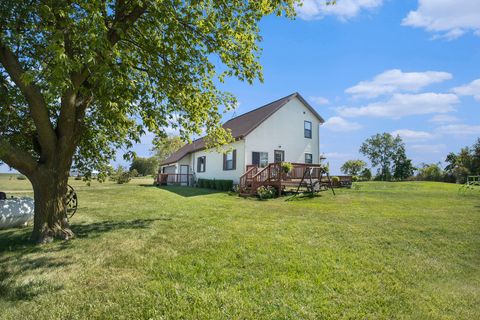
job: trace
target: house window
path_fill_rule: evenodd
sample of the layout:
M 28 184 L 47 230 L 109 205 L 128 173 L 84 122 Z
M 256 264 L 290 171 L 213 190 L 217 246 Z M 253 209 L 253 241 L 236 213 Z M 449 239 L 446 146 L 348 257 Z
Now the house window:
M 309 121 L 304 121 L 304 137 L 307 138 L 312 138 L 312 123 Z
M 282 150 L 274 150 L 274 162 L 279 163 L 284 161 L 284 156 L 285 152 Z
M 311 153 L 305 153 L 305 163 L 308 164 L 312 164 L 313 162 L 313 157 Z
M 252 163 L 253 165 L 257 165 L 259 167 L 266 167 L 268 164 L 268 153 L 266 152 L 252 152 Z
M 224 154 L 223 166 L 223 170 L 235 170 L 236 168 L 236 150 L 234 150 Z
M 206 156 L 202 156 L 197 158 L 197 172 L 205 172 L 206 168 Z

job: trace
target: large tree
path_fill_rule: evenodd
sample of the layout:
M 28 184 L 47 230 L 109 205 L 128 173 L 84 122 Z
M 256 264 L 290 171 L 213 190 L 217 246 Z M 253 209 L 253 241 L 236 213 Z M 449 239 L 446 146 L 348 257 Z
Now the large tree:
M 399 156 L 400 155 L 405 153 L 405 146 L 400 136 L 393 137 L 390 133 L 384 133 L 382 134 L 377 134 L 369 138 L 361 145 L 360 152 L 369 159 L 373 167 L 378 167 L 378 172 L 382 180 L 390 180 L 392 169 L 392 165 Z
M 94 169 L 103 170 L 118 147 L 128 147 L 144 133 L 145 128 L 157 135 L 164 135 L 165 128 L 175 127 L 185 139 L 191 134 L 200 134 L 204 127 L 215 145 L 231 139 L 220 127 L 220 108 L 228 108 L 236 104 L 233 96 L 220 90 L 217 86 L 230 76 L 251 83 L 256 79 L 262 80 L 261 66 L 258 61 L 260 53 L 258 23 L 263 16 L 271 14 L 293 16 L 295 0 L 248 1 L 227 0 L 223 1 L 207 0 L 190 1 L 170 0 L 45 0 L 11 0 L 0 2 L 0 160 L 27 176 L 32 183 L 35 200 L 35 213 L 32 240 L 45 243 L 55 238 L 67 239 L 74 236 L 65 218 L 65 197 L 67 180 L 72 163 L 86 175 Z
M 409 178 L 413 176 L 416 169 L 412 164 L 412 160 L 407 158 L 406 154 L 404 149 L 402 148 L 395 158 L 394 160 L 393 169 L 393 178 L 397 180 L 404 180 Z
M 344 163 L 340 168 L 343 173 L 355 176 L 359 174 L 366 166 L 367 165 L 363 160 L 357 159 L 355 160 L 349 160 Z

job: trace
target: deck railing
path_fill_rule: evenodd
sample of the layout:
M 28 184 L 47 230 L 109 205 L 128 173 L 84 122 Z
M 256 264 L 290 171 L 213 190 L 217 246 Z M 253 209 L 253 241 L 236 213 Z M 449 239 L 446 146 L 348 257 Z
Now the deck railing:
M 183 185 L 192 186 L 193 184 L 193 174 L 186 174 L 166 173 L 159 173 L 157 177 L 157 185 Z
M 251 184 L 253 177 L 257 172 L 258 171 L 258 167 L 255 165 L 247 165 L 246 172 L 241 176 L 239 181 L 240 191 L 243 192 L 246 190 L 247 186 Z
M 247 182 L 250 182 L 250 189 L 251 193 L 255 193 L 258 187 L 265 185 L 275 186 L 280 192 L 283 182 L 295 180 L 300 180 L 304 177 L 306 170 L 310 170 L 308 176 L 317 179 L 321 178 L 323 170 L 321 164 L 292 163 L 293 168 L 290 172 L 284 173 L 282 169 L 281 163 L 269 163 L 266 167 L 250 171 L 249 166 L 247 166 L 247 172 L 240 178 L 240 187 L 243 188 L 247 186 Z M 255 174 L 251 175 L 253 171 Z M 247 181 L 247 177 L 250 177 Z

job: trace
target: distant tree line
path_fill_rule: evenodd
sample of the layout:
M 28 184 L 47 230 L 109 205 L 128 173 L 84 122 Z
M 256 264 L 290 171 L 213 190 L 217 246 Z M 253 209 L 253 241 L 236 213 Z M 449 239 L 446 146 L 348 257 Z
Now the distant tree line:
M 461 149 L 458 153 L 450 152 L 445 159 L 447 165 L 442 170 L 440 163 L 432 164 L 422 164 L 422 167 L 418 169 L 417 180 L 440 181 L 458 183 L 465 183 L 469 175 L 480 175 L 480 138 L 478 138 L 471 148 L 467 146 Z
M 443 169 L 440 163 L 427 164 L 423 163 L 417 168 L 413 166 L 412 160 L 407 157 L 406 152 L 405 145 L 400 136 L 395 137 L 388 133 L 384 133 L 374 135 L 363 142 L 359 150 L 361 154 L 368 158 L 373 168 L 369 169 L 365 161 L 358 159 L 348 160 L 341 167 L 341 171 L 345 174 L 355 176 L 362 180 L 371 180 L 392 181 L 415 180 L 438 181 L 457 183 L 465 183 L 468 175 L 480 175 L 480 137 L 472 147 L 464 147 L 457 153 L 452 152 L 448 154 L 445 161 L 448 164 Z M 371 174 L 373 169 L 376 169 L 376 175 Z

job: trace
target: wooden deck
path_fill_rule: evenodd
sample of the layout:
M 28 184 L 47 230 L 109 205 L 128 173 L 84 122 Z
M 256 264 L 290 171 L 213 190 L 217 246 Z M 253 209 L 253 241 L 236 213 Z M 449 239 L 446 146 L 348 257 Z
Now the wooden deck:
M 252 195 L 256 194 L 256 190 L 261 186 L 271 186 L 276 188 L 279 195 L 283 192 L 293 189 L 297 191 L 301 188 L 313 188 L 314 185 L 319 188 L 323 186 L 331 187 L 331 183 L 325 174 L 324 170 L 320 164 L 292 163 L 293 168 L 290 172 L 286 173 L 282 171 L 281 163 L 271 163 L 263 168 L 259 168 L 256 166 L 248 165 L 245 174 L 241 176 L 239 185 L 241 193 L 247 195 L 247 194 Z

